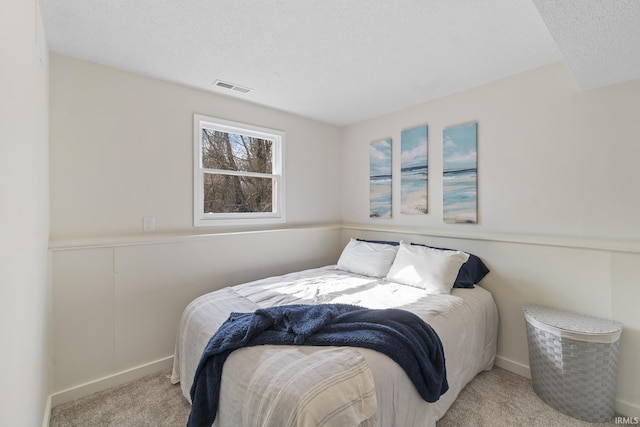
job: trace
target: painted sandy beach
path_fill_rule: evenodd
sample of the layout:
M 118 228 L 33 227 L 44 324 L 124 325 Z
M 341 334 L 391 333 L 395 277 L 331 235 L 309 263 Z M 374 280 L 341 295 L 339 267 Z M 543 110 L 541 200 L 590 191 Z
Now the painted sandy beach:
M 443 132 L 443 218 L 445 223 L 477 223 L 477 123 L 473 122 L 447 128 Z
M 392 218 L 392 165 L 391 161 L 392 157 L 392 140 L 389 138 L 370 143 L 370 173 L 369 177 L 370 187 L 370 218 Z
M 428 213 L 427 189 L 428 176 L 427 167 L 417 167 L 419 168 L 401 169 L 401 213 L 406 214 L 424 214 Z
M 379 176 L 375 177 L 370 177 L 370 218 L 391 218 L 392 198 L 392 193 L 391 176 Z
M 427 167 L 428 155 L 427 147 L 428 141 L 428 127 L 425 125 L 414 128 L 403 130 L 401 136 L 401 214 L 424 214 L 428 213 L 428 165 Z
M 445 196 L 443 202 L 444 219 L 445 223 L 477 223 L 477 172 L 475 168 L 465 170 L 444 172 L 443 177 L 443 189 Z

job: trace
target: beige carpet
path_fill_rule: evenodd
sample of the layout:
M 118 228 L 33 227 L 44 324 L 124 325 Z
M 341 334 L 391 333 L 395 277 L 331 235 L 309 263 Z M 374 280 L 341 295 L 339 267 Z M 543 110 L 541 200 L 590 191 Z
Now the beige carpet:
M 185 426 L 190 406 L 182 396 L 179 386 L 170 384 L 168 370 L 130 383 L 71 402 L 53 408 L 49 427 L 101 427 L 105 426 L 137 427 Z M 540 400 L 533 391 L 529 380 L 499 368 L 495 368 L 491 371 L 481 373 L 466 387 L 444 417 L 437 423 L 437 427 L 497 427 L 528 426 L 543 427 L 614 426 L 614 422 L 597 424 L 580 421 L 559 413 Z

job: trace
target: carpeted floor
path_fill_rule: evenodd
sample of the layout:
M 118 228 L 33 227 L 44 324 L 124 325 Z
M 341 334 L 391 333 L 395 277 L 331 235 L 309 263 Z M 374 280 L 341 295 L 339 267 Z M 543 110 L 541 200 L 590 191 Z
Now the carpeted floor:
M 178 385 L 172 385 L 169 380 L 169 370 L 71 402 L 53 408 L 49 427 L 138 427 L 185 426 L 190 406 L 183 397 Z M 442 419 L 437 423 L 437 427 L 501 427 L 524 426 L 545 427 L 614 426 L 614 422 L 597 424 L 580 421 L 562 414 L 547 405 L 537 397 L 533 391 L 529 380 L 499 368 L 495 368 L 491 371 L 481 373 L 463 390 L 456 401 Z

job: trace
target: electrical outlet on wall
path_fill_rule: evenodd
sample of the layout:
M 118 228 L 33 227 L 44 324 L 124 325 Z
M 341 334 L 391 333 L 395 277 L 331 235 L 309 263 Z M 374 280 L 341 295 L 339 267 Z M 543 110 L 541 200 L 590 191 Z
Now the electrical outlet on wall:
M 155 217 L 149 216 L 151 217 L 143 217 L 143 231 L 146 232 L 154 231 L 155 229 Z

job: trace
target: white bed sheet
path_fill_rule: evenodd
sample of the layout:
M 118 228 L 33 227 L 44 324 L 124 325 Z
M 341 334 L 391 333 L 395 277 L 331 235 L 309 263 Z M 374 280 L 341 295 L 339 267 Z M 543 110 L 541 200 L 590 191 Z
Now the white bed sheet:
M 464 386 L 480 372 L 492 368 L 496 353 L 498 318 L 496 306 L 490 293 L 477 285 L 474 289 L 453 289 L 450 295 L 429 295 L 420 289 L 342 271 L 332 265 L 259 280 L 223 289 L 202 296 L 189 303 L 182 316 L 177 336 L 172 379 L 174 383 L 180 382 L 183 395 L 189 400 L 189 391 L 200 356 L 207 342 L 232 311 L 246 312 L 255 309 L 293 303 L 336 303 L 355 304 L 370 308 L 400 308 L 415 313 L 432 326 L 442 341 L 446 362 L 449 389 L 436 403 L 427 403 L 420 397 L 413 384 L 401 368 L 385 355 L 368 349 L 354 348 L 365 357 L 373 373 L 376 386 L 377 410 L 377 426 L 415 427 L 434 426 L 436 421 L 443 416 Z M 250 351 L 261 351 L 256 347 Z M 219 417 L 214 425 L 219 425 Z

